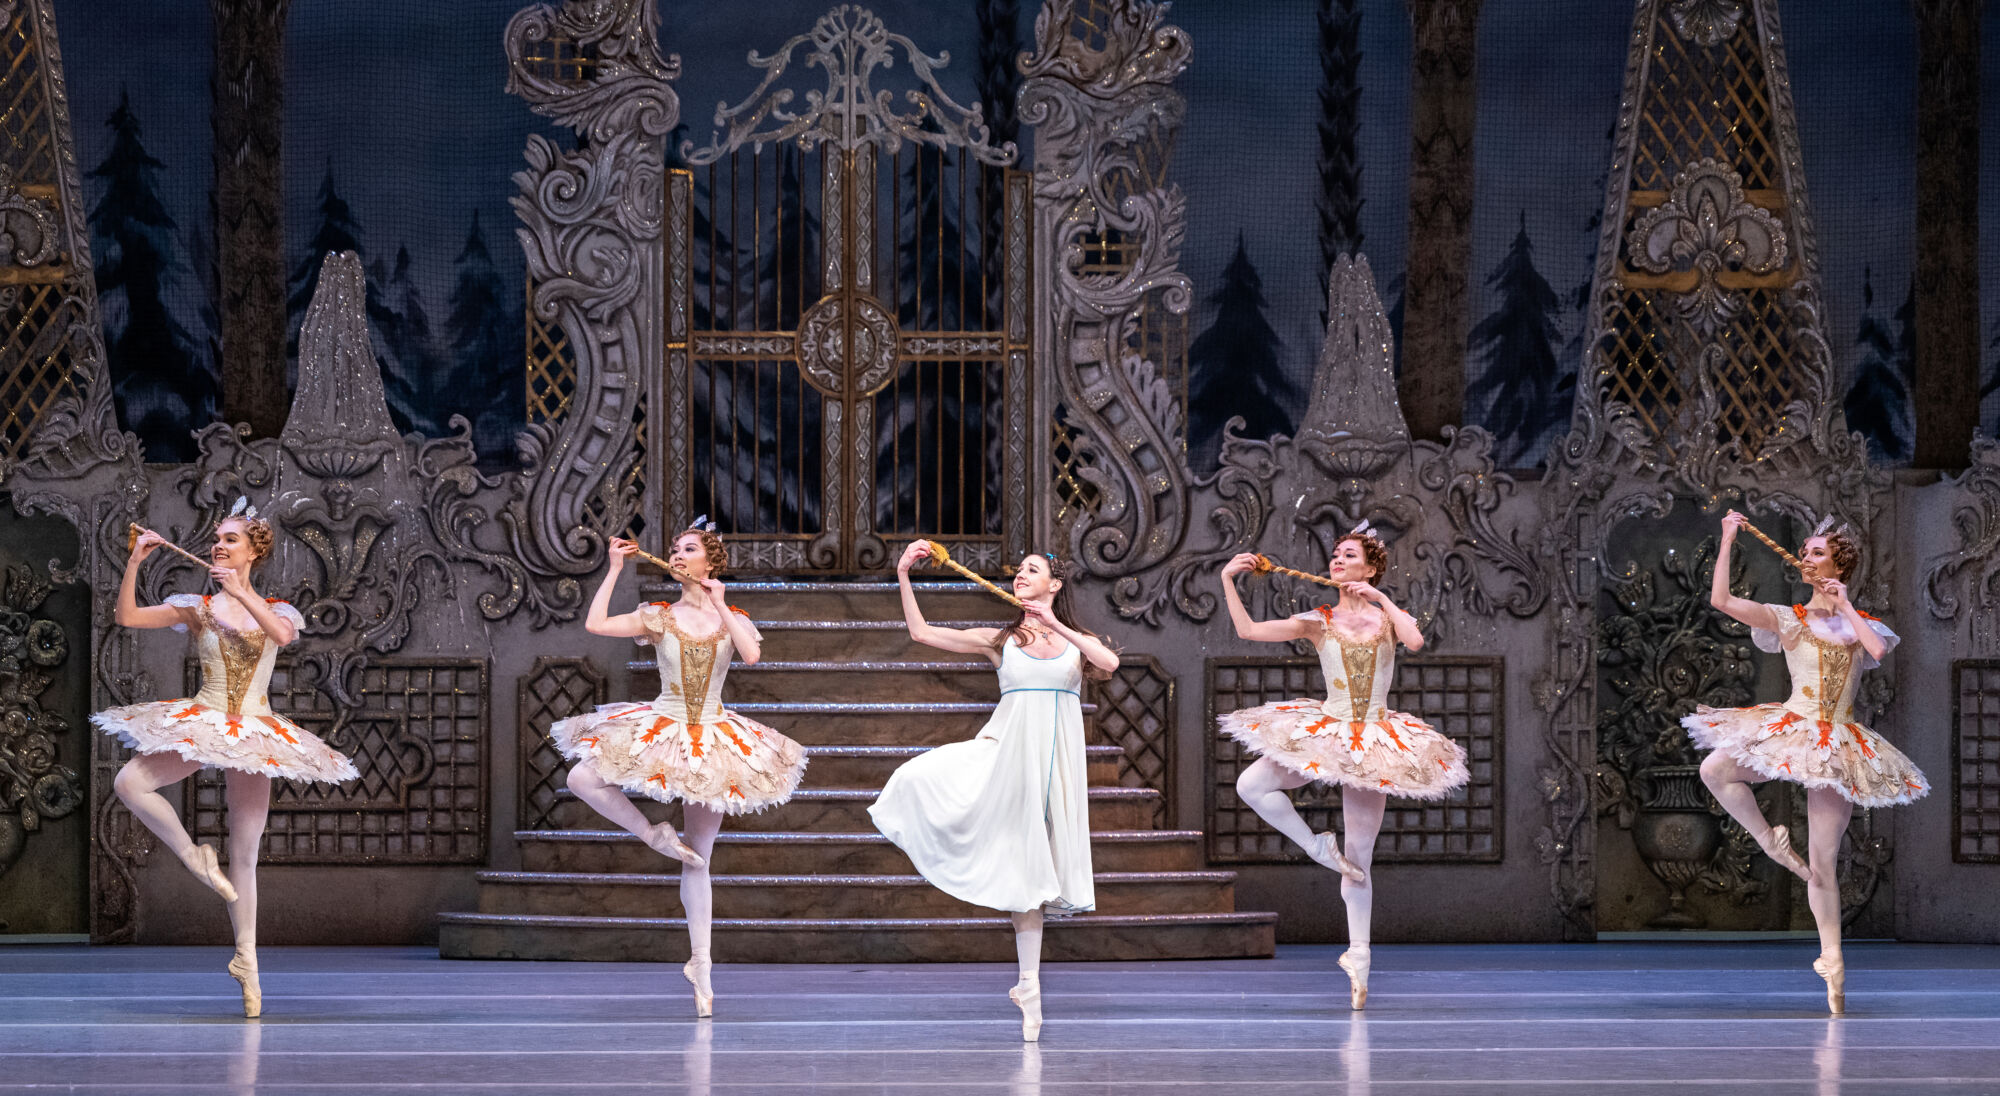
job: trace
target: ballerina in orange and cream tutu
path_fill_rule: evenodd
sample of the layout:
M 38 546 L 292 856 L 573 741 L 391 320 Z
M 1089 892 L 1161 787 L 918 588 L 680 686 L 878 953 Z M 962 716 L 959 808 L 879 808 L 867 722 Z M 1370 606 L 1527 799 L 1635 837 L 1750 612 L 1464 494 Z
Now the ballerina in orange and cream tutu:
M 261 996 L 256 953 L 256 866 L 274 778 L 334 784 L 359 776 L 351 762 L 304 728 L 271 710 L 266 692 L 278 649 L 294 641 L 304 618 L 287 602 L 260 597 L 250 583 L 252 568 L 270 555 L 274 539 L 272 528 L 240 497 L 234 511 L 217 525 L 210 575 L 221 587 L 221 596 L 177 594 L 158 605 L 138 606 L 135 583 L 142 561 L 168 542 L 155 533 L 141 529 L 128 558 L 115 609 L 116 623 L 127 627 L 188 629 L 201 666 L 202 687 L 194 697 L 116 707 L 92 714 L 93 725 L 119 738 L 136 753 L 113 780 L 117 796 L 199 879 L 226 899 L 236 942 L 228 972 L 240 982 L 246 1017 L 260 1016 Z M 213 847 L 194 843 L 160 790 L 208 766 L 224 771 L 229 869 L 224 875 Z
M 1711 593 L 1713 607 L 1751 628 L 1752 640 L 1761 651 L 1784 652 L 1793 690 L 1788 700 L 1736 709 L 1699 708 L 1681 721 L 1695 745 L 1713 752 L 1701 763 L 1702 778 L 1716 798 L 1774 860 L 1805 881 L 1808 903 L 1819 931 L 1822 953 L 1812 966 L 1826 982 L 1830 1012 L 1844 1012 L 1844 969 L 1836 856 L 1854 806 L 1882 807 L 1912 802 L 1930 791 L 1926 778 L 1906 756 L 1856 719 L 1852 705 L 1862 671 L 1875 667 L 1900 640 L 1885 624 L 1858 611 L 1849 601 L 1845 582 L 1859 560 L 1859 546 L 1844 528 L 1830 532 L 1825 521 L 1799 552 L 1800 575 L 1816 592 L 1804 605 L 1765 604 L 1734 596 L 1728 586 L 1730 556 L 1737 533 L 1747 519 L 1732 510 L 1723 519 Z M 1806 787 L 1808 854 L 1805 860 L 1792 848 L 1787 828 L 1767 823 L 1750 784 L 1772 779 L 1787 780 Z
M 1235 587 L 1234 578 L 1257 568 L 1255 554 L 1239 554 L 1221 569 L 1222 589 L 1239 638 L 1268 642 L 1310 641 L 1317 648 L 1329 693 L 1327 700 L 1297 699 L 1231 712 L 1220 717 L 1221 731 L 1260 757 L 1240 774 L 1236 787 L 1239 798 L 1275 829 L 1301 846 L 1315 861 L 1341 874 L 1350 945 L 1338 963 L 1350 975 L 1352 1008 L 1364 1008 L 1370 964 L 1372 901 L 1371 855 L 1390 796 L 1438 800 L 1469 780 L 1463 748 L 1415 716 L 1386 708 L 1398 643 L 1416 652 L 1425 644 L 1417 622 L 1370 583 L 1387 569 L 1387 546 L 1362 523 L 1336 543 L 1328 571 L 1341 590 L 1338 603 L 1273 621 L 1252 621 Z M 1297 812 L 1287 791 L 1314 781 L 1340 785 L 1345 845 L 1344 854 L 1332 831 L 1314 835 Z
M 683 578 L 678 602 L 654 602 L 618 616 L 608 615 L 609 600 L 626 560 L 639 551 L 635 543 L 617 537 L 609 542 L 609 567 L 589 608 L 585 626 L 592 634 L 625 637 L 656 647 L 663 691 L 653 700 L 600 706 L 596 712 L 556 722 L 549 731 L 560 751 L 573 762 L 567 785 L 582 801 L 662 854 L 681 862 L 680 893 L 690 935 L 691 957 L 682 971 L 694 988 L 698 1016 L 712 1015 L 711 960 L 712 888 L 707 861 L 724 816 L 762 810 L 789 800 L 808 762 L 803 747 L 777 731 L 723 707 L 720 693 L 733 657 L 754 665 L 761 655 L 761 635 L 745 614 L 724 604 L 725 586 L 713 576 L 727 566 L 727 549 L 712 525 L 697 519 L 697 526 L 677 536 L 666 562 Z M 662 802 L 684 801 L 685 842 L 669 822 L 652 823 L 628 797 L 628 791 Z

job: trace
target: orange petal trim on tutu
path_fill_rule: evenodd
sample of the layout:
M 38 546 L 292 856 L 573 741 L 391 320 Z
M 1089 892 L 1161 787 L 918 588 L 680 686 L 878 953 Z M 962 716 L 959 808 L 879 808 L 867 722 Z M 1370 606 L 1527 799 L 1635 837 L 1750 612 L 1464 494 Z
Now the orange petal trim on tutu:
M 1819 720 L 1817 724 L 1819 735 L 1816 748 L 1824 750 L 1832 748 L 1830 740 L 1833 728 L 1831 721 Z
M 198 704 L 191 704 L 184 710 L 173 714 L 173 718 L 179 720 L 183 720 L 199 716 L 204 710 L 203 706 Z
M 647 784 L 656 783 L 660 785 L 663 790 L 666 788 L 667 784 L 664 772 L 657 772 L 647 779 Z
M 644 744 L 650 744 L 668 727 L 674 722 L 671 718 L 662 716 L 656 719 L 651 728 L 641 735 L 639 741 Z
M 1321 767 L 1319 762 L 1314 761 L 1305 766 L 1305 771 L 1316 773 L 1320 771 Z
M 737 785 L 732 783 L 728 788 L 728 794 L 739 799 L 745 798 Z
M 1365 722 L 1357 721 L 1350 723 L 1350 742 L 1349 747 L 1351 751 L 1359 752 L 1364 749 L 1363 733 L 1365 728 Z
M 227 734 L 231 737 L 240 737 L 242 722 L 242 717 L 240 713 L 234 713 L 226 716 Z
M 185 743 L 191 746 L 196 745 L 195 740 L 190 737 L 183 737 L 177 741 L 181 743 Z
M 277 735 L 289 744 L 297 745 L 298 741 L 285 727 L 282 721 L 274 716 L 260 716 L 259 718 Z
M 600 740 L 598 736 L 590 736 L 576 740 L 579 746 L 585 746 L 594 749 L 598 746 Z
M 691 757 L 700 758 L 704 756 L 702 737 L 702 725 L 698 723 L 690 723 L 688 726 L 691 745 Z
M 1393 728 L 1390 721 L 1384 720 L 1377 724 L 1399 750 L 1408 752 L 1409 748 L 1402 740 Z
M 1877 756 L 1867 742 L 1861 727 L 1857 724 L 1850 723 L 1844 726 L 1866 758 L 1873 759 Z
M 751 756 L 753 752 L 749 745 L 736 735 L 730 724 L 724 722 L 717 725 L 722 731 L 739 750 L 744 756 Z

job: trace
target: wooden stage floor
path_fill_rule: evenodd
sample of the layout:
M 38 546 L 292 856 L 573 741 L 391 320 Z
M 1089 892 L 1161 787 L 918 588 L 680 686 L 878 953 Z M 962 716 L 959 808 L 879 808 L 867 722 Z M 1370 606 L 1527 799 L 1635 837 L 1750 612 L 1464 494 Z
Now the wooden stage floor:
M 1012 968 L 988 964 L 884 966 L 718 966 L 716 1019 L 698 1022 L 678 969 L 654 965 L 443 961 L 427 948 L 267 948 L 263 953 L 265 1017 L 243 1021 L 223 948 L 0 947 L 0 1093 L 31 1089 L 126 1094 L 594 1093 L 1138 1093 L 1200 1091 L 1290 1094 L 1553 1092 L 1823 1094 L 2000 1093 L 2000 948 L 1858 942 L 1849 948 L 1848 1016 L 1828 1019 L 1809 941 L 1550 945 L 1378 946 L 1368 1012 L 1350 1013 L 1336 947 L 1283 947 L 1275 960 L 1049 965 L 1043 976 L 1047 1023 L 1039 1046 L 1020 1043 L 1017 1014 L 1004 998 Z

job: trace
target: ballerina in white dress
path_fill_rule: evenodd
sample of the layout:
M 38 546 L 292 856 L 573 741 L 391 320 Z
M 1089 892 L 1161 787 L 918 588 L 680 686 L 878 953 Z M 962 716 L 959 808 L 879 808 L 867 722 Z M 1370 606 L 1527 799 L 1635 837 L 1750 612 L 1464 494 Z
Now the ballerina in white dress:
M 1695 745 L 1713 751 L 1701 762 L 1701 777 L 1718 801 L 1776 862 L 1802 879 L 1823 949 L 1812 968 L 1825 980 L 1829 1011 L 1844 1012 L 1844 976 L 1837 852 L 1855 805 L 1874 808 L 1908 803 L 1929 793 L 1928 781 L 1908 757 L 1855 718 L 1852 705 L 1862 671 L 1875 667 L 1900 640 L 1885 624 L 1858 611 L 1849 601 L 1845 581 L 1859 560 L 1859 547 L 1844 529 L 1829 533 L 1823 525 L 1799 552 L 1801 578 L 1816 590 L 1804 605 L 1763 604 L 1735 596 L 1729 589 L 1730 555 L 1744 515 L 1732 510 L 1724 516 L 1711 591 L 1711 605 L 1752 629 L 1752 640 L 1761 651 L 1784 652 L 1793 690 L 1787 701 L 1734 709 L 1701 707 L 1681 721 Z M 1806 787 L 1808 855 L 1803 861 L 1792 847 L 1787 827 L 1769 825 L 1750 785 L 1769 779 L 1786 780 Z
M 1272 827 L 1301 846 L 1317 862 L 1340 873 L 1350 944 L 1338 963 L 1350 976 L 1352 1009 L 1365 1007 L 1371 963 L 1372 913 L 1372 854 L 1390 796 L 1438 801 L 1469 780 L 1463 748 L 1415 716 L 1386 708 L 1398 643 L 1416 652 L 1425 645 L 1416 621 L 1370 583 L 1387 567 L 1387 547 L 1362 524 L 1336 544 L 1328 569 L 1341 591 L 1339 602 L 1281 620 L 1252 621 L 1232 579 L 1257 567 L 1255 554 L 1239 554 L 1221 569 L 1222 591 L 1239 638 L 1270 642 L 1310 641 L 1317 648 L 1329 694 L 1325 701 L 1296 698 L 1221 715 L 1221 731 L 1260 757 L 1238 776 L 1238 797 Z M 1287 791 L 1315 781 L 1339 785 L 1346 848 L 1343 854 L 1332 831 L 1314 835 L 1296 810 Z
M 1070 623 L 1062 565 L 1052 556 L 1032 553 L 1021 561 L 1012 586 L 1023 607 L 1019 618 L 1006 628 L 942 628 L 927 622 L 917 604 L 908 569 L 931 553 L 922 540 L 904 552 L 897 566 L 905 618 L 914 641 L 951 652 L 985 655 L 998 669 L 1001 697 L 992 717 L 974 738 L 927 751 L 895 770 L 869 813 L 877 828 L 901 849 L 930 884 L 961 900 L 1011 914 L 1020 976 L 1009 997 L 1022 1011 L 1024 1041 L 1036 1041 L 1041 1024 L 1039 965 L 1044 916 L 1087 912 L 1095 907 L 1088 812 L 1086 758 L 1080 693 L 1085 673 L 1104 678 L 1118 667 L 1118 656 L 1103 641 Z
M 630 540 L 610 540 L 608 569 L 590 605 L 585 626 L 592 634 L 630 638 L 657 648 L 662 691 L 654 700 L 604 705 L 594 712 L 556 722 L 549 731 L 560 752 L 573 763 L 567 785 L 585 803 L 665 856 L 681 862 L 680 895 L 689 929 L 691 957 L 682 970 L 695 992 L 697 1016 L 712 1016 L 711 949 L 713 905 L 708 859 L 724 816 L 758 811 L 788 801 L 807 767 L 804 748 L 778 731 L 723 707 L 720 693 L 733 657 L 754 665 L 761 654 L 761 636 L 745 614 L 725 604 L 725 586 L 713 576 L 727 566 L 727 550 L 710 526 L 686 531 L 676 538 L 667 561 L 684 577 L 678 603 L 655 602 L 618 616 L 608 615 L 609 601 L 625 561 L 639 550 Z M 628 791 L 662 802 L 682 799 L 687 841 L 666 821 L 652 823 L 628 797 Z
M 217 526 L 210 576 L 221 586 L 221 596 L 177 594 L 158 605 L 138 606 L 135 585 L 142 561 L 167 542 L 154 532 L 142 530 L 133 545 L 118 593 L 115 621 L 126 628 L 192 630 L 191 641 L 200 661 L 202 686 L 194 697 L 116 707 L 92 714 L 93 725 L 118 737 L 137 754 L 117 774 L 113 787 L 121 802 L 200 879 L 227 901 L 236 950 L 226 969 L 240 983 L 245 1017 L 261 1015 L 261 991 L 256 950 L 257 892 L 256 865 L 268 813 L 272 778 L 334 784 L 358 778 L 354 764 L 314 735 L 269 707 L 267 690 L 278 649 L 294 641 L 304 620 L 289 603 L 259 596 L 251 584 L 251 571 L 273 548 L 274 530 L 239 498 L 236 510 Z M 224 771 L 229 871 L 222 873 L 214 848 L 193 843 L 175 809 L 158 791 L 206 767 Z

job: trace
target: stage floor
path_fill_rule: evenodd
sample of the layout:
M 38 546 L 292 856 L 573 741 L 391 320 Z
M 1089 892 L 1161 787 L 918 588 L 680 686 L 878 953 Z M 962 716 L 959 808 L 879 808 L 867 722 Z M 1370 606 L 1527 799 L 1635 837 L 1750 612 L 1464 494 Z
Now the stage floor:
M 1050 965 L 1042 974 L 1047 1022 L 1039 1046 L 1019 1042 L 1018 1014 L 1004 998 L 1013 970 L 1001 965 L 718 966 L 716 1020 L 695 1021 L 686 984 L 673 966 L 448 961 L 422 949 L 265 949 L 263 1020 L 241 1020 L 224 948 L 0 947 L 0 1092 L 41 1086 L 99 1093 L 504 1093 L 993 1092 L 1006 1094 L 1209 1090 L 1283 1094 L 1546 1092 L 1833 1094 L 2000 1091 L 2000 947 L 1850 944 L 1847 1017 L 1828 1019 L 1808 940 L 1771 943 L 1617 943 L 1557 946 L 1378 946 L 1367 1013 L 1350 1013 L 1336 947 L 1285 947 L 1270 961 Z

